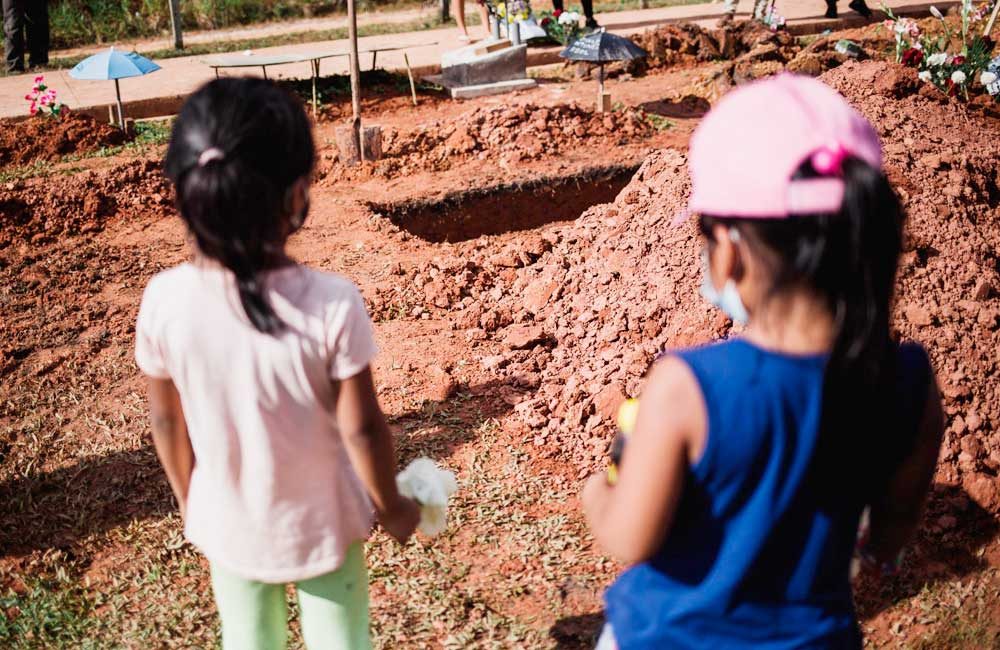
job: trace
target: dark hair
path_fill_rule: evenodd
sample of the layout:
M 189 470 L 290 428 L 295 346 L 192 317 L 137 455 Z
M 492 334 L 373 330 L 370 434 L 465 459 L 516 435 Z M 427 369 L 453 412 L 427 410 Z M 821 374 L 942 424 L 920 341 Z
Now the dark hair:
M 213 81 L 201 87 L 185 102 L 175 123 L 165 161 L 166 174 L 176 185 L 178 208 L 201 253 L 225 266 L 235 275 L 241 304 L 252 325 L 261 332 L 276 333 L 283 325 L 265 296 L 260 273 L 288 262 L 283 250 L 286 240 L 301 224 L 290 211 L 291 190 L 296 181 L 311 173 L 315 155 L 310 123 L 299 101 L 270 81 L 246 78 L 226 78 Z
M 842 208 L 837 214 L 797 215 L 791 219 L 756 220 L 703 216 L 699 227 L 711 241 L 713 225 L 719 223 L 737 229 L 770 269 L 773 280 L 768 296 L 773 296 L 790 287 L 805 286 L 822 295 L 835 322 L 835 338 L 826 368 L 821 435 L 814 465 L 820 490 L 850 492 L 852 485 L 869 497 L 885 467 L 881 465 L 893 452 L 888 434 L 892 426 L 888 405 L 896 375 L 896 353 L 889 328 L 895 280 L 902 241 L 902 206 L 884 174 L 858 158 L 847 157 L 841 167 L 845 188 Z M 808 161 L 796 173 L 796 178 L 811 178 L 819 176 Z M 832 473 L 847 467 L 860 469 L 847 480 L 840 480 Z M 867 451 L 861 452 L 857 443 L 864 442 Z

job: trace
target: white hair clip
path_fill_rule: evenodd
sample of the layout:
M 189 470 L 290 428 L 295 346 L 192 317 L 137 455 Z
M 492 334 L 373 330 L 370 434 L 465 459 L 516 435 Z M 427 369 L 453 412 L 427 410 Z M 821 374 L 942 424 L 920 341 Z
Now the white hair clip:
M 219 147 L 209 147 L 202 152 L 199 157 L 198 162 L 199 167 L 204 167 L 211 162 L 224 160 L 225 156 L 224 152 Z

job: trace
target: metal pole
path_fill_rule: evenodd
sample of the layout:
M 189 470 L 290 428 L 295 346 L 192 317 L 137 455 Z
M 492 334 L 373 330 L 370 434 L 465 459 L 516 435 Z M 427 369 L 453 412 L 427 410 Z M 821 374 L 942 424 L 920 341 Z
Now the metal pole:
M 358 54 L 357 19 L 356 15 L 355 0 L 347 0 L 350 49 L 350 74 L 352 101 L 352 128 L 353 136 L 357 142 L 361 160 L 363 165 L 364 156 L 362 150 L 363 142 L 361 135 L 361 99 L 360 72 Z
M 179 50 L 184 48 L 182 32 L 182 19 L 179 4 L 179 0 L 169 0 L 169 6 L 171 23 L 174 39 L 174 48 Z
M 118 111 L 119 126 L 123 131 L 125 128 L 124 115 L 122 102 L 120 93 L 119 80 L 115 78 L 116 100 Z

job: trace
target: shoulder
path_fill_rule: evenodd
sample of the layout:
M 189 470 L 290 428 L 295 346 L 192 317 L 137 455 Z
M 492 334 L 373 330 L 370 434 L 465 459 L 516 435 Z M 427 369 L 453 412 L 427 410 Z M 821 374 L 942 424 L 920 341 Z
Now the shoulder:
M 730 377 L 739 374 L 752 374 L 755 365 L 752 361 L 756 354 L 755 349 L 737 338 L 730 339 L 664 353 L 661 358 L 676 357 L 684 362 L 700 382 L 705 382 L 709 376 Z
M 352 302 L 362 300 L 360 291 L 355 283 L 339 274 L 321 271 L 307 267 L 301 265 L 301 270 L 306 276 L 312 290 L 312 294 L 315 299 L 327 304 L 333 303 Z
M 897 354 L 897 360 L 903 374 L 910 372 L 931 373 L 931 362 L 927 350 L 919 343 L 911 341 L 907 341 L 899 344 Z
M 188 288 L 194 276 L 194 267 L 187 262 L 156 274 L 149 280 L 143 292 L 139 315 L 140 320 L 147 318 L 154 312 L 160 309 L 160 305 L 174 299 L 188 295 Z
M 328 335 L 345 330 L 353 330 L 360 326 L 370 327 L 370 318 L 362 295 L 356 284 L 349 279 L 338 274 L 320 271 L 306 267 L 300 267 L 309 286 L 307 311 L 321 317 Z
M 655 418 L 661 427 L 680 436 L 688 450 L 688 461 L 694 463 L 700 458 L 704 450 L 708 419 L 707 403 L 699 380 L 692 368 L 681 355 L 668 355 L 660 358 L 651 370 L 642 394 L 641 403 L 645 408 L 647 404 L 652 405 Z
M 174 267 L 156 273 L 148 282 L 144 293 L 147 295 L 155 295 L 169 290 L 176 287 L 177 285 L 189 282 L 193 278 L 194 272 L 194 268 L 192 264 L 188 263 L 183 263 Z

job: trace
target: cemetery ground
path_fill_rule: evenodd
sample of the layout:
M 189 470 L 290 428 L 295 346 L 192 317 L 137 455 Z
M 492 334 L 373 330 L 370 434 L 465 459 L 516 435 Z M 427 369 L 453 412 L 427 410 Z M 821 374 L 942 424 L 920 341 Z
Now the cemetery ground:
M 669 43 L 646 70 L 613 71 L 613 113 L 593 113 L 596 83 L 558 66 L 535 71 L 542 85 L 526 93 L 456 103 L 425 86 L 414 109 L 407 87 L 386 74 L 367 78 L 366 123 L 382 125 L 384 158 L 358 168 L 338 161 L 332 133 L 351 107 L 332 82 L 316 128 L 318 163 L 309 219 L 290 247 L 301 262 L 345 275 L 360 285 L 374 320 L 381 351 L 374 368 L 379 394 L 397 435 L 401 463 L 425 454 L 457 473 L 460 485 L 445 535 L 399 546 L 377 531 L 369 543 L 373 634 L 377 648 L 589 648 L 601 623 L 601 593 L 621 568 L 599 554 L 586 530 L 576 498 L 584 476 L 604 465 L 612 433 L 611 415 L 623 395 L 634 395 L 656 350 L 724 336 L 730 325 L 697 297 L 697 239 L 691 225 L 673 226 L 687 192 L 685 148 L 697 120 L 727 86 L 801 62 L 846 96 L 881 130 L 889 174 L 910 212 L 895 323 L 899 334 L 927 344 L 945 392 L 949 429 L 924 524 L 899 577 L 857 585 L 858 608 L 870 647 L 983 648 L 1000 644 L 1000 491 L 996 482 L 1000 463 L 1000 257 L 997 119 L 991 105 L 962 103 L 924 91 L 914 71 L 885 62 L 885 39 L 870 33 L 871 62 L 840 61 L 823 44 L 775 42 L 699 62 L 697 50 Z M 205 561 L 181 537 L 181 523 L 150 442 L 143 383 L 132 360 L 134 320 L 143 287 L 154 273 L 185 260 L 189 247 L 159 167 L 169 123 L 146 122 L 132 142 L 82 117 L 58 123 L 0 124 L 0 644 L 8 648 L 215 647 L 218 629 Z

